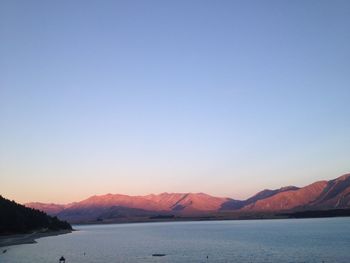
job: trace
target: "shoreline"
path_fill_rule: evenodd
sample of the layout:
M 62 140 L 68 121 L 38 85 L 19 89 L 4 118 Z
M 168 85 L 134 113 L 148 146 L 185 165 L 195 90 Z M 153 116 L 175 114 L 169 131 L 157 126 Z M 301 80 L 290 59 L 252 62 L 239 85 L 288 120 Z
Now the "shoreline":
M 37 243 L 37 239 L 45 237 L 61 235 L 71 233 L 75 230 L 60 230 L 58 231 L 53 231 L 37 232 L 26 234 L 16 234 L 12 235 L 0 236 L 0 247 L 6 247 L 15 245 L 26 244 L 32 244 Z
M 205 217 L 181 217 L 169 219 L 164 219 L 134 218 L 127 220 L 108 220 L 102 221 L 80 222 L 76 222 L 71 224 L 74 225 L 80 226 L 95 225 L 101 225 L 124 224 L 128 224 L 147 223 L 151 224 L 156 223 L 187 222 L 200 222 L 223 221 L 238 221 L 271 220 L 289 220 L 312 219 L 340 218 L 349 218 L 349 215 L 339 215 L 335 216 L 331 215 L 323 216 L 299 216 L 299 213 L 296 213 L 297 216 L 294 215 L 294 213 L 288 214 L 289 213 L 275 214 L 271 216 L 267 215 L 262 215 L 254 217 L 255 216 L 235 217 L 209 217 L 211 216 Z

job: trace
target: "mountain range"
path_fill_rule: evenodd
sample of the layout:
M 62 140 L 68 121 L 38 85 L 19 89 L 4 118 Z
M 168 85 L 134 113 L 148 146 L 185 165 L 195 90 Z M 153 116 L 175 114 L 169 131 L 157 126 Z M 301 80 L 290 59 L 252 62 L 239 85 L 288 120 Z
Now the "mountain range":
M 237 200 L 225 197 L 216 197 L 203 193 L 169 193 L 153 194 L 142 196 L 133 196 L 117 194 L 109 194 L 97 196 L 93 196 L 81 201 L 68 204 L 50 204 L 35 202 L 25 204 L 25 206 L 43 211 L 60 219 L 65 220 L 71 223 L 108 222 L 118 222 L 141 221 L 152 219 L 193 218 L 207 218 L 211 216 L 222 218 L 236 217 L 243 214 L 256 214 L 290 212 L 316 210 L 345 209 L 350 208 L 350 174 L 346 174 L 329 181 L 319 181 L 303 187 L 289 186 L 273 190 L 266 189 L 245 200 Z

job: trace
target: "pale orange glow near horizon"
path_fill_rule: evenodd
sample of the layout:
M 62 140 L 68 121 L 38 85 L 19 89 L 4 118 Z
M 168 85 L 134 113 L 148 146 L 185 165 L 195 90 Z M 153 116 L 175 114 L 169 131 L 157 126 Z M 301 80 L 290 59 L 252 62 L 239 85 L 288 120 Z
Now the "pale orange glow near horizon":
M 6 198 L 13 200 L 20 203 L 36 202 L 64 204 L 83 200 L 94 195 L 116 194 L 133 195 L 159 194 L 164 192 L 173 193 L 185 193 L 189 192 L 196 193 L 202 192 L 211 195 L 221 197 L 227 197 L 240 200 L 246 199 L 260 191 L 266 189 L 275 189 L 290 185 L 301 187 L 319 180 L 330 180 L 341 175 L 341 172 L 337 175 L 332 177 L 327 177 L 313 178 L 309 180 L 305 180 L 299 179 L 299 183 L 295 183 L 285 180 L 279 180 L 279 182 L 271 182 L 271 180 L 255 180 L 255 184 L 250 184 L 250 179 L 246 180 L 242 180 L 231 187 L 227 182 L 208 185 L 202 181 L 194 185 L 193 179 L 188 185 L 184 182 L 175 182 L 171 185 L 172 180 L 167 181 L 163 181 L 156 185 L 152 183 L 152 180 L 147 180 L 148 183 L 129 185 L 119 183 L 111 184 L 109 178 L 101 184 L 100 180 L 88 180 L 84 182 L 77 180 L 72 180 L 68 183 L 63 181 L 57 181 L 48 179 L 36 180 L 17 185 L 14 181 L 12 185 L 7 185 L 8 188 L 2 188 L 2 195 Z M 12 186 L 16 190 L 11 190 Z M 46 186 L 50 183 L 49 187 Z

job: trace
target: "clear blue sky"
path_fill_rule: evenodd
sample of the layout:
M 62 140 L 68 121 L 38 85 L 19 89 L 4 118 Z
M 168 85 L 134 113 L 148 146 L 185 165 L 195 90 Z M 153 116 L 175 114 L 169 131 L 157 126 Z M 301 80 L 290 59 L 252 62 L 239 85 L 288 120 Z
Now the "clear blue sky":
M 137 194 L 168 192 L 205 192 L 216 195 L 244 198 L 264 188 L 275 188 L 291 184 L 302 186 L 317 180 L 334 178 L 350 170 L 350 1 L 162 1 L 26 1 L 2 0 L 0 7 L 0 194 L 21 202 L 34 201 L 66 202 L 79 200 L 94 194 L 114 193 Z

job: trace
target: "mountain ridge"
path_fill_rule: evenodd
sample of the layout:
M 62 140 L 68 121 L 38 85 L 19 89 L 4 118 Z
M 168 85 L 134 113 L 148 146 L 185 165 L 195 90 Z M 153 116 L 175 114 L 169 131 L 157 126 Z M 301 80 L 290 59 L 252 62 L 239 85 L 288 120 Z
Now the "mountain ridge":
M 78 202 L 66 204 L 49 204 L 34 202 L 25 204 L 26 206 L 40 210 L 64 220 L 75 223 L 78 222 L 90 222 L 98 220 L 103 220 L 107 217 L 113 220 L 113 215 L 119 218 L 126 218 L 135 216 L 142 217 L 156 216 L 160 215 L 165 216 L 173 215 L 180 216 L 200 216 L 206 214 L 223 213 L 227 212 L 246 213 L 296 211 L 350 208 L 350 172 L 330 181 L 323 180 L 312 183 L 303 187 L 288 186 L 273 190 L 267 189 L 261 191 L 246 200 L 237 200 L 226 197 L 219 197 L 213 196 L 203 193 L 165 193 L 133 196 L 118 194 L 95 195 Z

